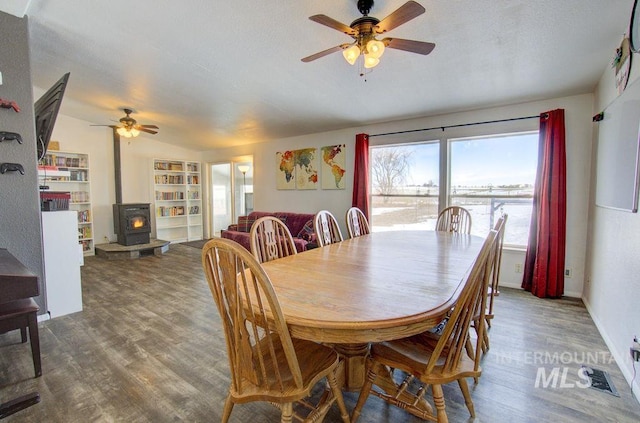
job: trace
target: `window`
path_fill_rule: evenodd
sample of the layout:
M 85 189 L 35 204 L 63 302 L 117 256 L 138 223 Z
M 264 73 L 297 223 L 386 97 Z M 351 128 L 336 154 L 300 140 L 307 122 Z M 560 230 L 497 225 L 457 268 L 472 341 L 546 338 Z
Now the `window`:
M 371 183 L 372 187 L 371 218 L 372 231 L 421 229 L 434 230 L 438 213 L 439 183 L 439 142 L 434 142 L 417 144 L 376 147 L 371 148 Z
M 538 133 L 533 133 L 450 140 L 450 170 L 449 205 L 461 205 L 470 211 L 472 218 L 472 235 L 486 236 L 500 214 L 505 212 L 509 215 L 505 232 L 505 244 L 520 246 L 527 246 L 537 165 L 538 145 Z
M 371 225 L 373 231 L 422 229 L 434 230 L 438 211 L 448 205 L 459 205 L 468 209 L 472 216 L 472 234 L 485 237 L 501 213 L 509 214 L 505 237 L 505 244 L 523 247 L 527 245 L 538 154 L 538 132 L 440 140 L 418 143 L 378 146 L 371 147 Z M 447 146 L 446 151 L 441 151 L 440 145 Z

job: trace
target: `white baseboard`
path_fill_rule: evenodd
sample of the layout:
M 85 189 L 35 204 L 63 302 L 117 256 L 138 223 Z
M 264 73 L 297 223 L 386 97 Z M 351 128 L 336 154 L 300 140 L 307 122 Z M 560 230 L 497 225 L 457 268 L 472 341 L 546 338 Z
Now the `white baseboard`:
M 515 284 L 517 283 L 502 282 L 502 280 L 498 286 L 505 287 L 518 289 L 522 289 L 520 283 Z M 582 296 L 582 292 L 565 291 L 563 296 L 580 299 Z
M 586 307 L 588 312 L 604 341 L 611 353 L 631 389 L 636 400 L 640 403 L 640 384 L 637 377 L 633 382 L 633 367 L 631 369 L 627 366 L 622 364 L 629 362 L 631 360 L 629 354 L 625 351 L 620 351 L 609 337 L 599 319 L 592 313 L 590 304 L 586 298 L 581 298 Z M 639 374 L 640 372 L 640 364 L 632 363 L 632 366 L 639 366 L 637 370 Z

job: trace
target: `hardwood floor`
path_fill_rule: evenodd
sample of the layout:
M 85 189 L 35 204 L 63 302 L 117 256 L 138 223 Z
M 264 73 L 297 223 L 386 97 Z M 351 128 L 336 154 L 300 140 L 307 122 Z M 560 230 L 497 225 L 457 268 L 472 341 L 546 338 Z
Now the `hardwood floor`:
M 6 422 L 167 422 L 172 421 L 219 422 L 229 378 L 226 350 L 217 312 L 201 269 L 199 249 L 173 244 L 167 254 L 125 261 L 110 261 L 96 257 L 87 257 L 82 272 L 84 311 L 40 323 L 43 376 L 34 380 L 29 344 L 20 344 L 19 330 L 0 336 L 0 402 L 37 390 L 42 398 L 40 403 L 6 418 Z M 519 290 L 503 289 L 496 302 L 496 314 L 490 334 L 491 348 L 483 363 L 483 374 L 478 385 L 470 384 L 478 422 L 640 422 L 640 408 L 616 364 L 611 360 L 607 349 L 582 303 L 576 300 L 541 300 Z M 416 422 L 420 420 L 371 396 L 365 406 L 359 422 Z M 621 397 L 576 386 L 585 382 L 577 376 L 580 365 L 584 363 L 608 372 Z M 230 422 L 279 422 L 279 411 L 265 402 L 235 406 Z M 472 422 L 456 383 L 445 387 L 446 408 L 451 422 Z M 333 407 L 324 422 L 341 422 L 337 407 Z M 349 411 L 355 404 L 358 393 L 344 393 Z M 561 379 L 566 367 L 566 379 Z

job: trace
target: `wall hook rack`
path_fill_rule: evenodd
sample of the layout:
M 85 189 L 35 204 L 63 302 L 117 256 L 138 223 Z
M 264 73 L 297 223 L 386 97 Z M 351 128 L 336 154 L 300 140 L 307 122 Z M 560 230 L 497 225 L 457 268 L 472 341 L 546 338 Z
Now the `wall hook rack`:
M 10 108 L 14 110 L 16 112 L 20 112 L 20 109 L 18 105 L 15 101 L 7 100 L 0 98 L 0 108 L 5 108 L 9 109 Z
M 24 169 L 22 165 L 18 163 L 3 163 L 1 164 L 0 165 L 0 174 L 4 174 L 7 172 L 18 172 L 22 175 L 24 175 Z
M 21 145 L 23 141 L 21 135 L 17 133 L 11 132 L 0 131 L 0 142 L 3 141 L 17 141 Z

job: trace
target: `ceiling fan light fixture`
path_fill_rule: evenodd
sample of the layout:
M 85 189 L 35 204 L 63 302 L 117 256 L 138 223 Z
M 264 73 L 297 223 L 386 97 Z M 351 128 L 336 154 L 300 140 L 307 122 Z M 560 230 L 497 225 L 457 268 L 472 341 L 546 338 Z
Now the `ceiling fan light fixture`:
M 366 48 L 369 56 L 375 58 L 379 59 L 383 54 L 385 50 L 385 44 L 381 41 L 374 39 L 372 39 L 367 43 Z
M 354 64 L 361 53 L 360 48 L 356 45 L 355 44 L 351 46 L 350 47 L 343 50 L 343 55 L 345 59 L 350 65 L 354 65 Z
M 364 57 L 364 67 L 368 69 L 377 66 L 380 62 L 379 58 L 374 57 L 369 54 L 365 54 Z
M 126 138 L 130 138 L 132 136 L 130 132 L 124 127 L 118 127 L 117 129 L 117 133 L 121 136 Z
M 136 137 L 140 134 L 140 131 L 134 128 L 118 127 L 117 129 L 117 133 L 121 136 L 125 138 L 129 138 Z

